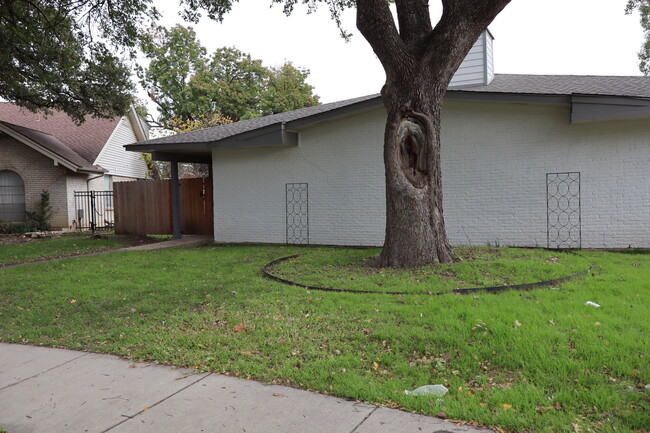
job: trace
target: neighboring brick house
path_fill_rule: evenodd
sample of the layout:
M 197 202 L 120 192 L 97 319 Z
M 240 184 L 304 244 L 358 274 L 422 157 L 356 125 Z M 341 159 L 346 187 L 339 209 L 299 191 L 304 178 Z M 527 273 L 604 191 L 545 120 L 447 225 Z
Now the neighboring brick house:
M 87 117 L 83 124 L 78 125 L 64 113 L 58 111 L 48 115 L 35 113 L 10 103 L 0 103 L 0 221 L 23 222 L 26 218 L 26 211 L 36 211 L 43 190 L 49 191 L 53 213 L 52 226 L 56 228 L 76 227 L 77 212 L 74 197 L 74 191 L 101 190 L 112 190 L 113 181 L 142 179 L 146 176 L 146 166 L 137 154 L 125 152 L 123 145 L 146 139 L 148 135 L 148 125 L 132 110 L 128 115 L 111 119 L 102 119 Z
M 460 68 L 446 95 L 442 113 L 442 145 L 441 149 L 444 215 L 450 242 L 456 245 L 482 245 L 603 248 L 650 247 L 650 77 L 549 76 L 492 74 L 490 48 Z M 214 209 L 214 238 L 220 242 L 308 243 L 339 245 L 383 245 L 385 225 L 385 185 L 382 149 L 386 112 L 378 94 L 147 141 L 128 146 L 128 150 L 154 152 L 158 160 L 208 159 L 212 160 Z M 489 60 L 481 66 L 480 58 Z

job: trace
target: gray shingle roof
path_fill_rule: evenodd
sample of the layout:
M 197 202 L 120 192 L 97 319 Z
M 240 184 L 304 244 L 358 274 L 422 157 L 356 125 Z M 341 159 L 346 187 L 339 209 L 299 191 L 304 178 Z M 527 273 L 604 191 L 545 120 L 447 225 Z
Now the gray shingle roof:
M 557 95 L 567 95 L 578 94 L 633 97 L 650 98 L 650 77 L 638 76 L 586 76 L 564 75 L 526 75 L 496 74 L 494 79 L 489 85 L 459 89 L 459 91 L 470 92 L 524 94 Z
M 135 145 L 145 143 L 149 144 L 184 143 L 202 143 L 216 141 L 275 124 L 284 123 L 313 116 L 374 99 L 380 96 L 375 94 L 367 96 L 310 107 L 237 122 L 205 129 L 144 141 Z
M 449 93 L 459 93 L 470 92 L 488 94 L 556 95 L 566 95 L 579 94 L 650 98 L 650 77 L 636 76 L 584 76 L 496 74 L 494 79 L 489 85 L 450 90 Z M 378 94 L 366 96 L 292 111 L 181 134 L 139 142 L 134 145 L 194 144 L 214 142 L 269 126 L 303 119 L 374 100 L 380 105 L 380 98 Z

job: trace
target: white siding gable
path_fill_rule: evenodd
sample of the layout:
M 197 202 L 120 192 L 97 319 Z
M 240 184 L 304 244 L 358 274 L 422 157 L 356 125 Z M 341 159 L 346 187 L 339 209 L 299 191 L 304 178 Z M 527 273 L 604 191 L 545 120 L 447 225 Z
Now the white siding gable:
M 449 88 L 458 88 L 470 86 L 488 85 L 494 77 L 493 62 L 493 37 L 489 31 L 485 30 L 470 50 L 452 79 Z
M 94 163 L 108 170 L 108 174 L 124 177 L 135 178 L 144 178 L 146 174 L 146 166 L 144 161 L 140 160 L 140 153 L 134 152 L 128 152 L 124 149 L 123 145 L 134 143 L 138 141 L 136 137 L 130 121 L 127 117 L 123 117 L 118 124 Z

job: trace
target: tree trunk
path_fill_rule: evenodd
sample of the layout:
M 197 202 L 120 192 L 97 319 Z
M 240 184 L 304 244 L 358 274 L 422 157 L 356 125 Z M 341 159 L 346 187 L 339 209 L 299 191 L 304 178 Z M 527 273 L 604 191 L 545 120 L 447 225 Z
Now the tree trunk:
M 384 160 L 386 177 L 387 221 L 384 247 L 380 257 L 381 266 L 400 267 L 418 266 L 433 262 L 452 262 L 451 248 L 446 235 L 443 215 L 440 156 L 440 112 L 444 93 L 434 88 L 430 74 L 422 73 L 420 79 L 404 79 L 397 85 L 388 82 L 382 91 L 383 100 L 388 112 L 384 141 Z

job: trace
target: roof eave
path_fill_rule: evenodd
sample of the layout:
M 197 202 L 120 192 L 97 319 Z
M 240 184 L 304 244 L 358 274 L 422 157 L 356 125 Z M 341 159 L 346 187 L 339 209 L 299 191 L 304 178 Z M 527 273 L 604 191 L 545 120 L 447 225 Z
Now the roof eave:
M 127 151 L 151 153 L 155 160 L 173 160 L 187 162 L 187 158 L 200 159 L 204 156 L 211 155 L 213 149 L 246 148 L 258 148 L 271 147 L 275 148 L 292 147 L 298 145 L 298 135 L 294 132 L 288 131 L 285 122 L 281 122 L 219 140 L 209 142 L 169 143 L 137 143 L 124 146 Z M 182 154 L 186 155 L 185 159 L 180 159 Z
M 0 131 L 5 133 L 47 157 L 53 160 L 56 165 L 61 165 L 76 173 L 83 172 L 98 173 L 102 173 L 105 171 L 103 168 L 99 169 L 91 166 L 81 166 L 67 159 L 48 149 L 39 143 L 0 123 Z

